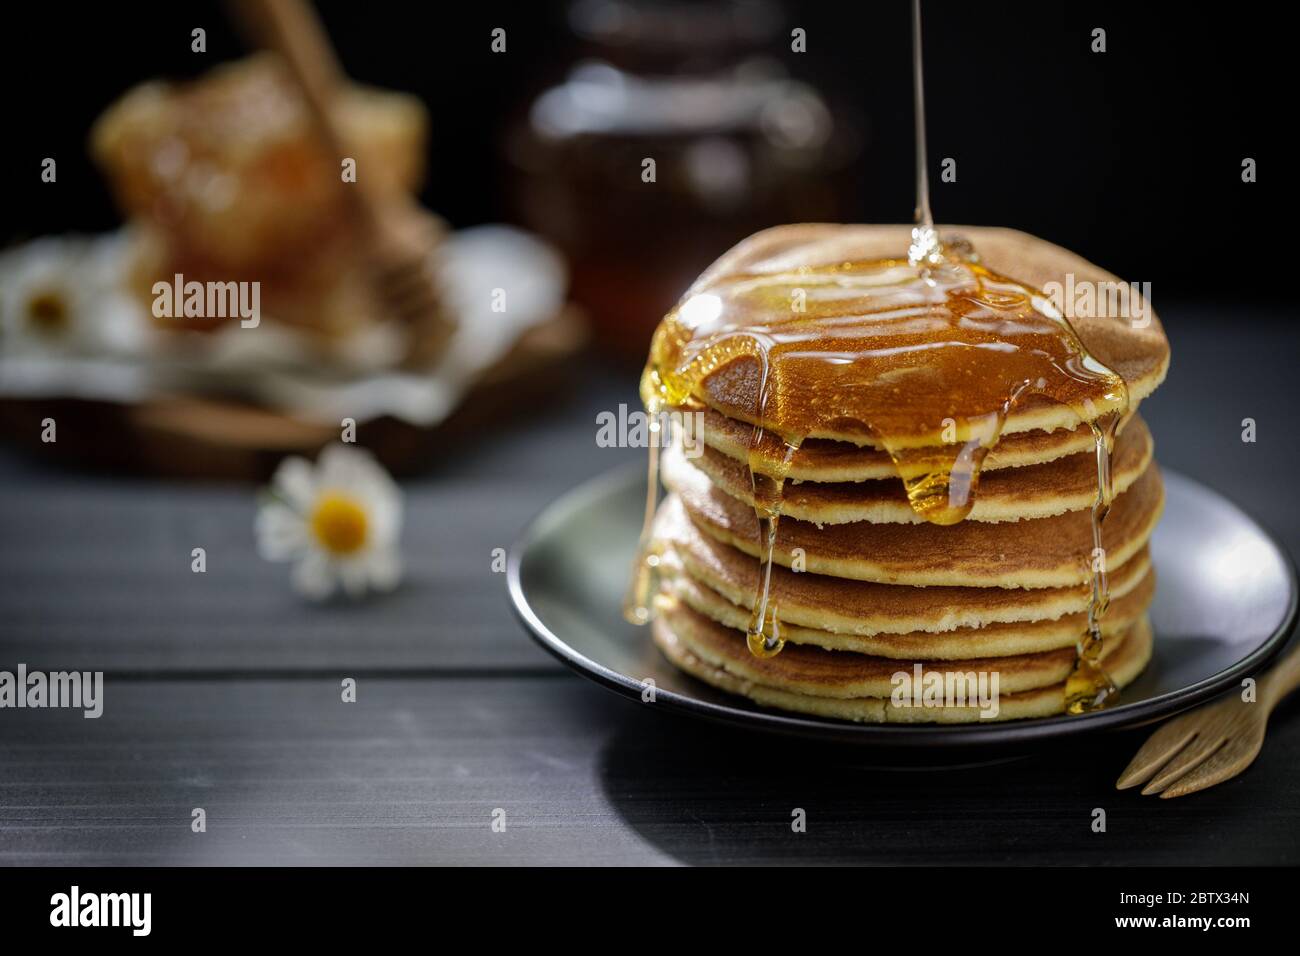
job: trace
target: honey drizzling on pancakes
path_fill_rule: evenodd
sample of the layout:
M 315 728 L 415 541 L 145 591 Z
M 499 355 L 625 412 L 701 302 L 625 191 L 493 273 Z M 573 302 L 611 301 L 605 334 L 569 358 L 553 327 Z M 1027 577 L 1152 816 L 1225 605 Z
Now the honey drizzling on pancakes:
M 785 478 L 801 442 L 810 435 L 855 434 L 890 453 L 916 515 L 942 525 L 965 519 L 974 504 L 981 465 L 1015 404 L 1031 393 L 1075 408 L 1082 418 L 1117 418 L 1128 406 L 1123 380 L 1089 355 L 1067 321 L 1044 294 L 985 268 L 968 252 L 954 244 L 939 265 L 919 266 L 900 258 L 841 263 L 774 274 L 726 274 L 696 288 L 657 329 L 642 383 L 642 398 L 653 415 L 667 408 L 700 408 L 707 378 L 723 367 L 744 361 L 755 378 L 757 402 L 748 413 L 754 432 L 751 450 L 769 430 L 786 442 L 785 468 L 764 467 L 752 450 L 750 469 L 762 537 L 763 569 L 752 631 L 763 636 L 766 652 L 780 647 L 779 615 L 765 594 Z M 1098 441 L 1107 466 L 1109 441 Z
M 920 68 L 919 5 L 914 4 L 914 62 L 916 71 L 918 188 L 917 219 L 907 257 L 806 266 L 779 273 L 723 274 L 697 284 L 657 328 L 641 383 L 641 397 L 652 418 L 667 409 L 702 409 L 709 376 L 735 363 L 746 363 L 755 383 L 753 408 L 727 412 L 752 424 L 749 468 L 759 529 L 760 573 L 748 630 L 748 646 L 755 655 L 770 656 L 782 650 L 779 610 L 769 589 L 786 477 L 803 439 L 851 434 L 888 451 L 914 512 L 924 520 L 947 526 L 967 517 L 974 504 L 982 463 L 1016 404 L 1032 394 L 1069 406 L 1094 429 L 1099 489 L 1092 512 L 1093 552 L 1089 557 L 1088 631 L 1080 638 L 1075 667 L 1066 685 L 1066 710 L 1075 714 L 1104 705 L 1116 689 L 1100 665 L 1102 618 L 1109 600 L 1100 528 L 1113 498 L 1109 462 L 1115 431 L 1128 409 L 1128 391 L 1121 377 L 1090 355 L 1068 321 L 1044 293 L 985 268 L 967 242 L 941 243 L 929 210 Z M 647 620 L 654 555 L 648 551 L 657 484 L 658 448 L 653 447 L 642 545 L 624 614 L 635 623 Z M 758 443 L 769 430 L 786 443 L 783 467 L 759 469 Z

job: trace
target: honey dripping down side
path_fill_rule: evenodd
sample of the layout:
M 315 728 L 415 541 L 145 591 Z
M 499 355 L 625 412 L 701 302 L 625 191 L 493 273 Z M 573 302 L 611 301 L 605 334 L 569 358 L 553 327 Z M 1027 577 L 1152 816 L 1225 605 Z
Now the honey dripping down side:
M 1092 549 L 1088 563 L 1089 585 L 1090 589 L 1086 631 L 1077 645 L 1075 664 L 1066 682 L 1065 707 L 1067 713 L 1075 715 L 1102 708 L 1117 695 L 1118 689 L 1099 661 L 1103 647 L 1101 621 L 1109 605 L 1110 597 L 1102 534 L 1102 525 L 1115 498 L 1110 465 L 1115 437 L 1123 416 L 1118 412 L 1113 412 L 1089 423 L 1093 434 L 1097 468 L 1097 493 L 1091 512 Z
M 749 466 L 760 533 L 761 570 L 748 643 L 757 654 L 780 651 L 779 615 L 769 589 L 786 474 L 804 438 L 854 435 L 887 451 L 895 465 L 913 511 L 924 520 L 944 525 L 963 520 L 974 506 L 982 463 L 1016 404 L 1033 394 L 1068 406 L 1094 425 L 1098 463 L 1098 496 L 1093 512 L 1094 548 L 1100 548 L 1100 528 L 1110 501 L 1109 458 L 1116 427 L 1128 408 L 1128 392 L 1121 378 L 1090 355 L 1064 317 L 1043 293 L 986 269 L 965 244 L 950 244 L 941 258 L 868 260 L 802 267 L 779 274 L 725 274 L 696 289 L 659 325 L 642 380 L 642 397 L 652 417 L 667 409 L 698 409 L 706 397 L 705 381 L 716 371 L 735 362 L 748 362 L 757 381 L 755 407 L 722 409 L 754 426 Z M 1080 642 L 1078 678 L 1095 669 L 1107 592 L 1103 560 L 1089 561 L 1090 575 L 1089 632 Z M 783 438 L 785 459 L 775 467 L 758 459 L 759 442 L 767 431 Z M 629 608 L 645 608 L 649 590 L 643 550 Z M 1090 683 L 1101 703 L 1109 693 L 1109 681 L 1098 677 Z

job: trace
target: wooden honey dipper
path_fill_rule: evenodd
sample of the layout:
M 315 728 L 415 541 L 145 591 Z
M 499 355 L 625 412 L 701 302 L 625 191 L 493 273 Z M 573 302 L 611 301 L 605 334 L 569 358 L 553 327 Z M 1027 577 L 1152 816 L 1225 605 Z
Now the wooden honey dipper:
M 410 366 L 427 366 L 442 353 L 456 325 L 446 314 L 432 268 L 432 255 L 439 233 L 435 219 L 422 211 L 413 200 L 383 197 L 370 185 L 371 177 L 360 176 L 344 190 L 361 231 L 374 290 L 388 311 L 408 328 L 410 336 L 405 363 Z M 340 158 L 351 155 L 345 135 L 332 107 L 337 93 L 347 81 L 318 15 L 305 0 L 238 0 L 234 8 L 253 33 L 284 60 L 326 145 Z

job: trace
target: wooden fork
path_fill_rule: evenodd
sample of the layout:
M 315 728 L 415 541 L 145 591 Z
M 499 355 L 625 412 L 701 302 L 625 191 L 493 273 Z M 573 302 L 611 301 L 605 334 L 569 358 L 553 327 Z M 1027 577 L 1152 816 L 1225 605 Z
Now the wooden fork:
M 345 191 L 364 236 L 375 291 L 391 313 L 407 326 L 411 335 L 406 364 L 420 367 L 438 357 L 454 329 L 440 298 L 430 259 L 440 231 L 437 219 L 420 210 L 413 201 L 379 197 L 363 175 Z M 324 142 L 340 157 L 349 155 L 349 145 L 332 108 L 335 95 L 346 79 L 319 18 L 307 0 L 239 0 L 233 7 L 250 31 L 285 61 Z
M 1300 684 L 1300 640 L 1258 681 L 1256 701 L 1247 703 L 1236 690 L 1223 699 L 1177 716 L 1160 727 L 1139 750 L 1117 781 L 1117 789 L 1126 789 L 1145 783 L 1142 794 L 1159 793 L 1162 799 L 1180 796 L 1213 786 L 1240 773 L 1252 763 L 1262 746 L 1269 715 L 1276 705 Z

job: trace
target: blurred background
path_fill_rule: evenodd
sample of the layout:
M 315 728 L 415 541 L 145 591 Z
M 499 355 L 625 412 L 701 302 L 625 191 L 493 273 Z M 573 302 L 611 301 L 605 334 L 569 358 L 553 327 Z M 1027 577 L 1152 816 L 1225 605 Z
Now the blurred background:
M 1206 270 L 1206 261 L 1240 256 L 1280 215 L 1282 171 L 1270 169 L 1248 190 L 1238 176 L 1243 152 L 1265 155 L 1280 136 L 1285 37 L 1252 17 L 1217 14 L 1212 22 L 1150 4 L 1013 2 L 996 6 L 935 2 L 925 8 L 930 153 L 958 159 L 958 182 L 932 184 L 938 220 L 1015 226 L 1070 247 L 1127 278 L 1150 280 L 1172 293 L 1244 293 L 1229 270 Z M 909 221 L 913 205 L 908 5 L 904 2 L 570 3 L 559 2 L 440 4 L 435 8 L 323 1 L 317 5 L 348 73 L 359 82 L 418 94 L 433 122 L 423 201 L 457 226 L 519 218 L 525 206 L 511 161 L 510 132 L 544 91 L 560 83 L 582 59 L 603 59 L 639 72 L 708 76 L 754 56 L 813 86 L 863 140 L 845 178 L 852 191 L 841 199 L 845 216 L 865 221 Z M 89 125 L 122 92 L 146 78 L 189 78 L 248 49 L 221 3 L 134 3 L 127 23 L 121 10 L 92 6 L 72 13 L 58 4 L 28 4 L 0 41 L 9 115 L 4 238 L 113 227 L 121 220 L 85 149 Z M 33 155 L 60 158 L 60 190 L 54 202 L 30 173 Z M 683 28 L 680 36 L 661 27 L 684 14 L 713 23 L 712 33 Z M 190 53 L 189 32 L 196 25 L 208 29 L 208 53 Z M 1090 30 L 1109 26 L 1107 53 L 1090 53 Z M 508 29 L 507 54 L 490 52 L 490 30 Z M 790 52 L 790 30 L 807 30 L 807 53 Z M 622 11 L 644 9 L 654 18 L 640 30 Z M 647 256 L 675 240 L 662 235 L 643 239 Z M 603 187 L 592 174 L 574 191 L 587 198 Z M 736 156 L 721 148 L 712 154 L 730 172 Z M 1261 282 L 1251 296 L 1282 290 Z
M 358 84 L 412 94 L 424 107 L 422 138 L 402 155 L 424 169 L 401 184 L 448 224 L 449 235 L 487 223 L 507 223 L 524 231 L 451 244 L 461 273 L 516 263 L 536 282 L 528 319 L 504 332 L 437 396 L 409 399 L 414 380 L 396 372 L 364 397 L 372 427 L 365 440 L 395 450 L 386 459 L 398 469 L 418 461 L 423 434 L 454 421 L 458 409 L 488 379 L 516 410 L 530 381 L 552 395 L 568 381 L 566 357 L 629 375 L 640 364 L 653 325 L 695 275 L 730 244 L 764 226 L 799 220 L 909 221 L 914 202 L 909 7 L 904 1 L 849 4 L 708 0 L 440 4 L 435 8 L 325 1 L 318 8 L 346 72 Z M 1170 302 L 1285 304 L 1290 289 L 1241 263 L 1280 248 L 1292 197 L 1281 172 L 1265 163 L 1258 183 L 1242 183 L 1242 158 L 1276 155 L 1283 37 L 1247 18 L 1219 16 L 1213 23 L 1143 5 L 1016 2 L 985 6 L 931 2 L 924 13 L 933 207 L 938 222 L 1015 226 L 1071 248 L 1128 280 L 1149 282 L 1159 312 Z M 90 128 L 126 91 L 146 80 L 192 80 L 251 49 L 225 4 L 140 4 L 121 10 L 33 5 L 0 42 L 10 118 L 1 242 L 9 246 L 47 234 L 105 232 L 123 222 L 122 164 L 89 155 Z M 212 371 L 175 371 L 166 388 L 223 400 L 229 421 L 205 404 L 208 439 L 265 428 L 274 436 L 228 469 L 222 452 L 197 458 L 200 474 L 264 470 L 276 451 L 317 445 L 324 432 L 287 428 L 283 419 L 330 418 L 358 394 L 338 389 L 399 367 L 390 350 L 331 338 L 332 354 L 311 353 L 311 375 L 237 383 Z M 174 412 L 152 410 L 148 425 L 183 434 Z M 57 157 L 57 187 L 40 181 L 39 163 Z M 641 160 L 656 159 L 656 184 L 642 183 Z M 955 158 L 957 181 L 941 182 L 939 165 Z M 193 28 L 206 30 L 206 53 L 191 51 Z M 1096 27 L 1107 30 L 1105 53 L 1091 52 Z M 154 209 L 146 195 L 134 218 L 148 220 Z M 495 28 L 504 28 L 504 53 L 492 49 Z M 482 338 L 492 318 L 474 315 L 473 321 Z M 802 30 L 803 52 L 792 50 L 794 30 Z M 239 417 L 270 408 L 274 419 Z

